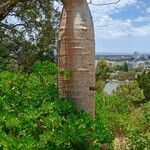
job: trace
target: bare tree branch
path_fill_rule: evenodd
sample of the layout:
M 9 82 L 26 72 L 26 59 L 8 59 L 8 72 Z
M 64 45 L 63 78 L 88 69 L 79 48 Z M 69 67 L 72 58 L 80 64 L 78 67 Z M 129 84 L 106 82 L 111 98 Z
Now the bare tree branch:
M 0 6 L 0 21 L 4 20 L 10 11 L 12 11 L 12 10 L 16 5 L 19 1 L 17 0 L 8 0 L 8 1 L 1 5 Z
M 91 2 L 87 3 L 95 6 L 100 6 L 111 5 L 119 3 L 121 0 L 118 0 L 114 2 L 107 3 L 97 4 L 92 2 L 92 0 L 89 1 Z
M 0 21 L 0 26 L 7 29 L 11 29 L 9 30 L 16 28 L 14 27 L 22 26 L 27 27 L 27 25 L 23 24 L 24 23 L 20 24 L 22 23 L 14 25 L 13 24 L 7 25 L 9 24 L 5 24 L 1 22 Z

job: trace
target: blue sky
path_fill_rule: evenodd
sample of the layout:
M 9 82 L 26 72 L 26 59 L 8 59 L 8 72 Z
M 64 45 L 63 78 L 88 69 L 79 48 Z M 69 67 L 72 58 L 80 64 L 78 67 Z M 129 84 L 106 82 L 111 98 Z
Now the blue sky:
M 118 53 L 132 53 L 136 51 L 140 52 L 141 53 L 149 53 L 150 55 L 150 0 L 120 0 L 119 4 L 103 6 L 98 7 L 98 6 L 89 5 L 92 13 L 95 28 L 96 50 L 97 53 L 103 52 Z M 114 2 L 118 0 L 92 0 L 93 4 L 94 3 L 100 4 Z M 13 17 L 13 22 L 15 22 L 15 20 Z M 60 11 L 62 7 L 60 5 Z M 88 2 L 91 0 L 87 0 Z
M 95 28 L 96 48 L 96 52 L 101 52 L 122 53 L 132 53 L 135 51 L 137 51 L 141 53 L 150 53 L 150 0 L 121 0 L 118 4 L 114 5 L 110 5 L 104 6 L 99 7 L 90 5 L 90 7 L 92 14 Z M 109 2 L 113 2 L 116 0 L 93 0 L 93 3 L 100 3 L 98 4 Z

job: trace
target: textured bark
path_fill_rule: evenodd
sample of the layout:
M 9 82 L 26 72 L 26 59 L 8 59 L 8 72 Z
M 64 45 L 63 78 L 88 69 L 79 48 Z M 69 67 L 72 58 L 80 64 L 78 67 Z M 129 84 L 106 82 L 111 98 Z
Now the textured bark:
M 58 63 L 60 67 L 64 70 L 70 71 L 72 75 L 69 79 L 65 78 L 63 74 L 60 74 L 58 78 L 58 83 L 61 97 L 73 99 L 76 103 L 78 111 L 79 110 L 84 110 L 88 113 L 94 116 L 95 114 L 95 100 L 94 96 L 95 92 L 94 93 L 95 81 L 95 47 L 94 32 L 92 19 L 90 11 L 87 3 L 86 0 L 63 0 L 64 7 L 60 22 L 59 41 Z
M 1 5 L 0 6 L 0 21 L 4 20 L 5 18 L 11 10 L 15 7 L 18 2 L 18 0 L 8 0 L 8 1 Z

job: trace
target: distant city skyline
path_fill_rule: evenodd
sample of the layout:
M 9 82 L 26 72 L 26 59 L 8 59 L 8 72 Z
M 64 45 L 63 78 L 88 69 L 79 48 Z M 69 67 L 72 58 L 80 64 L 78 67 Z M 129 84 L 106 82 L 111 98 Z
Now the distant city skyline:
M 96 46 L 96 53 L 104 52 L 107 53 L 132 53 L 136 51 L 140 53 L 150 53 L 150 0 L 121 0 L 118 4 L 114 5 L 110 5 L 104 6 L 99 7 L 90 5 L 91 10 L 93 18 L 95 28 Z M 105 0 L 93 0 L 93 3 L 98 3 L 98 4 L 117 1 L 117 0 Z
M 133 52 L 110 52 L 112 51 L 108 52 L 102 52 L 104 51 L 97 52 L 96 50 L 96 55 L 133 55 L 135 53 Z M 139 55 L 150 55 L 150 52 L 146 53 L 147 52 L 142 52 L 140 53 L 139 51 Z

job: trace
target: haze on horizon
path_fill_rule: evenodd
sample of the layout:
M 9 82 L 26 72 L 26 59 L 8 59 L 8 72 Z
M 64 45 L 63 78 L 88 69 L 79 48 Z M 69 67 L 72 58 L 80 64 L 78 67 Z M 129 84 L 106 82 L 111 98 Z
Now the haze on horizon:
M 92 14 L 95 28 L 96 46 L 96 53 L 132 53 L 136 51 L 140 53 L 150 53 L 150 1 L 148 0 L 121 0 L 118 4 L 114 5 L 110 5 L 98 7 L 96 6 L 90 5 L 90 7 Z M 93 3 L 97 3 L 99 4 L 106 3 L 106 1 L 107 0 L 93 0 Z M 107 2 L 113 2 L 117 0 L 115 0 L 108 0 Z

